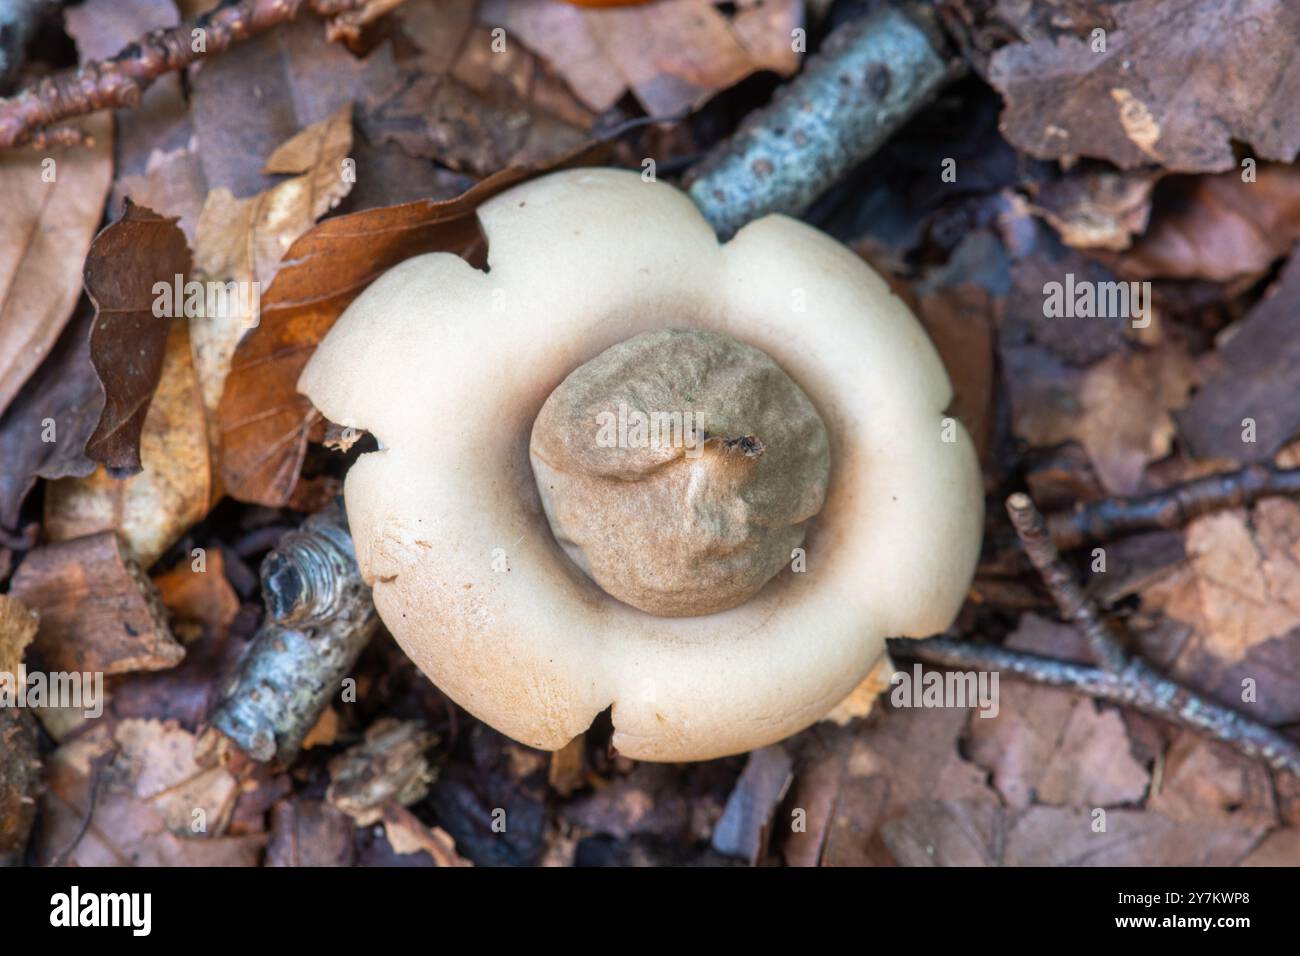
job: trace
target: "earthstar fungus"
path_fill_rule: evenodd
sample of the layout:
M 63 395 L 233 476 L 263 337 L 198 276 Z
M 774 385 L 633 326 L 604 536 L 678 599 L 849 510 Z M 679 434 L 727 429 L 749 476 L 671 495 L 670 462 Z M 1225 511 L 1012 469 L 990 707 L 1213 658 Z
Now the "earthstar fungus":
M 587 169 L 550 174 L 499 194 L 478 210 L 489 247 L 488 272 L 444 253 L 412 257 L 373 282 L 342 315 L 303 372 L 298 386 L 332 422 L 372 431 L 382 446 L 353 465 L 344 490 L 357 557 L 381 618 L 410 657 L 442 690 L 479 718 L 524 743 L 549 750 L 563 747 L 611 704 L 615 748 L 647 761 L 708 759 L 768 744 L 812 724 L 855 687 L 883 652 L 885 637 L 924 636 L 946 629 L 963 601 L 976 561 L 982 525 L 982 492 L 975 452 L 963 427 L 944 418 L 952 389 L 934 348 L 909 310 L 858 256 L 813 228 L 778 214 L 758 219 L 722 245 L 689 199 L 675 188 L 621 170 Z M 667 443 L 598 442 L 601 411 L 617 415 L 620 404 L 646 415 L 682 412 L 683 427 Z M 696 407 L 703 416 L 686 432 L 684 414 Z

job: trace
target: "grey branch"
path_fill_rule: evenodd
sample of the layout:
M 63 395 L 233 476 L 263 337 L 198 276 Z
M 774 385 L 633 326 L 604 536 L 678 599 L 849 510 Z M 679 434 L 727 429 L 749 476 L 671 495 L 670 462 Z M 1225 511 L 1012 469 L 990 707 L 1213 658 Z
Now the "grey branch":
M 962 69 L 959 62 L 948 59 L 941 34 L 924 10 L 883 9 L 872 15 L 846 24 L 835 30 L 797 78 L 781 89 L 767 107 L 749 114 L 734 134 L 698 163 L 689 176 L 689 193 L 722 239 L 728 239 L 746 223 L 772 212 L 800 216 L 819 196 L 870 155 Z
M 240 670 L 211 717 L 210 724 L 255 760 L 290 762 L 332 698 L 339 694 L 344 679 L 379 624 L 369 589 L 362 580 L 341 506 L 334 505 L 307 519 L 300 529 L 287 533 L 262 566 L 262 582 L 269 618 L 256 635 L 241 664 Z

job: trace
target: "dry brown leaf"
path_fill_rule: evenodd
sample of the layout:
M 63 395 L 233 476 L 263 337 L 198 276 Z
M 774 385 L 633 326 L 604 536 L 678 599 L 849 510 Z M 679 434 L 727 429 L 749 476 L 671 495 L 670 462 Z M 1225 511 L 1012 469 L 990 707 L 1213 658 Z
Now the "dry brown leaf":
M 1269 834 L 1239 865 L 1243 866 L 1295 867 L 1300 866 L 1300 829 L 1292 827 L 1278 829 Z
M 0 526 L 13 529 L 19 521 L 21 505 L 39 477 L 54 479 L 70 475 L 90 475 L 97 467 L 84 453 L 85 444 L 97 426 L 104 403 L 104 395 L 89 359 L 89 335 L 94 313 L 87 307 L 76 316 L 58 339 L 48 360 L 0 417 Z
M 155 589 L 128 554 L 114 533 L 108 532 L 44 546 L 30 551 L 11 581 L 11 594 L 41 616 L 34 650 L 42 665 L 49 670 L 113 674 L 173 667 L 184 655 L 184 650 L 173 639 Z
M 1184 411 L 1177 416 L 1180 433 L 1196 457 L 1227 459 L 1242 462 L 1268 460 L 1300 431 L 1300 377 L 1295 373 L 1300 361 L 1300 335 L 1296 326 L 1300 315 L 1300 255 L 1293 255 L 1265 296 L 1244 319 L 1231 325 L 1221 334 L 1215 351 L 1204 359 L 1205 380 Z
M 1000 713 L 994 718 L 973 717 L 968 741 L 971 758 L 991 771 L 994 784 L 1013 809 L 1037 803 L 1061 805 L 1108 806 L 1141 802 L 1150 782 L 1149 774 L 1136 756 L 1121 711 L 1099 710 L 1092 700 L 1061 690 L 1008 681 L 1000 686 Z M 1092 654 L 1078 628 L 1027 613 L 1005 643 L 1008 648 L 1063 660 L 1092 663 Z
M 95 145 L 48 153 L 36 150 L 10 150 L 0 153 L 0 199 L 5 211 L 4 231 L 0 235 L 0 411 L 4 410 L 50 351 L 71 316 L 80 294 L 83 262 L 101 218 L 112 175 L 112 125 L 110 115 L 99 112 L 76 124 L 93 138 Z
M 986 785 L 985 772 L 959 754 L 958 743 L 972 717 L 968 708 L 900 708 L 878 705 L 864 728 L 850 740 L 834 814 L 827 834 L 823 857 L 824 865 L 892 865 L 893 859 L 880 838 L 881 825 L 903 817 L 912 805 L 941 793 L 952 799 L 998 802 L 998 795 Z
M 993 296 L 984 288 L 973 283 L 944 287 L 924 297 L 918 315 L 943 361 L 953 386 L 954 397 L 948 409 L 966 428 L 973 440 L 981 461 L 986 458 L 992 437 L 995 385 L 993 332 L 998 306 Z
M 1250 827 L 1271 828 L 1279 822 L 1278 809 L 1273 793 L 1272 777 L 1264 763 L 1240 755 L 1222 743 L 1211 741 L 1185 730 L 1176 738 L 1166 754 L 1159 788 L 1150 796 L 1147 807 L 1177 821 L 1209 827 Z
M 194 144 L 192 140 L 188 146 L 166 151 L 156 149 L 150 153 L 142 173 L 121 177 L 115 190 L 123 198 L 177 219 L 177 223 L 189 243 L 193 244 L 197 224 L 207 191 L 207 186 Z
M 226 577 L 223 551 L 219 547 L 206 550 L 201 570 L 196 569 L 195 562 L 186 559 L 172 569 L 152 578 L 163 604 L 179 623 L 197 623 L 217 631 L 227 628 L 232 624 L 240 609 L 239 598 Z
M 988 77 L 1007 102 L 1000 126 L 1011 143 L 1041 159 L 1089 156 L 1110 160 L 1124 169 L 1154 163 L 1181 172 L 1219 172 L 1235 165 L 1232 139 L 1251 144 L 1257 157 L 1290 162 L 1300 148 L 1300 126 L 1294 120 L 1295 103 L 1300 102 L 1300 70 L 1296 69 L 1293 39 L 1300 29 L 1300 6 L 1268 0 L 1250 0 L 1228 6 L 1217 0 L 1154 0 L 1113 5 L 1115 28 L 1107 32 L 1105 53 L 1092 50 L 1093 38 L 1062 35 L 1006 45 L 993 54 Z
M 1013 429 L 1035 447 L 1047 447 L 1074 438 L 1085 448 L 1103 485 L 1113 494 L 1132 494 L 1138 490 L 1147 465 L 1169 454 L 1176 428 L 1170 413 L 1184 404 L 1193 382 L 1194 366 L 1179 346 L 1165 344 L 1156 349 L 1119 351 L 1079 373 L 1039 357 L 1022 368 L 1010 370 Z M 1022 349 L 1018 354 L 1029 355 L 1032 350 Z
M 623 841 L 638 836 L 647 836 L 670 842 L 677 842 L 710 835 L 721 808 L 713 818 L 704 821 L 703 833 L 694 832 L 701 822 L 693 818 L 692 803 L 686 790 L 686 779 L 672 767 L 658 764 L 638 764 L 630 773 L 599 786 L 592 791 L 565 803 L 561 811 L 564 820 L 579 832 L 606 834 Z
M 456 852 L 454 840 L 440 827 L 429 828 L 422 823 L 408 809 L 391 800 L 383 807 L 383 822 L 389 842 L 397 854 L 404 855 L 421 852 L 428 853 L 439 867 L 463 867 L 472 866 L 471 862 L 462 857 Z
M 434 774 L 424 754 L 437 740 L 436 736 L 426 731 L 416 722 L 402 722 L 392 718 L 383 718 L 369 727 L 363 741 L 330 762 L 331 781 L 327 793 L 329 803 L 353 817 L 361 825 L 377 823 L 384 815 L 384 805 L 390 802 L 406 805 L 424 798 Z
M 1093 701 L 1061 690 L 1029 686 L 1008 681 L 1000 687 L 1000 710 L 996 717 L 971 719 L 970 757 L 993 773 L 993 782 L 1011 806 L 1023 807 L 1035 802 L 1052 805 L 1108 806 L 1141 802 L 1150 779 L 1145 769 L 1133 758 L 1123 721 L 1116 710 L 1099 711 Z
M 881 830 L 893 858 L 903 865 L 1062 866 L 1225 866 L 1237 863 L 1258 839 L 1262 829 L 1243 827 L 1211 827 L 1174 821 L 1158 813 L 1136 810 L 1032 806 L 1021 812 L 968 800 L 926 800 L 917 802 L 901 820 Z
M 1155 212 L 1150 227 L 1126 255 L 1114 257 L 1113 269 L 1124 278 L 1196 278 L 1214 281 L 1228 281 L 1262 274 L 1300 238 L 1300 168 L 1267 164 L 1257 169 L 1255 182 L 1244 182 L 1239 171 L 1197 178 L 1185 195 L 1170 198 Z
M 503 27 L 530 49 L 544 56 L 550 64 L 562 74 L 575 95 L 596 113 L 602 113 L 614 106 L 627 91 L 627 85 L 600 44 L 587 28 L 584 11 L 574 6 L 549 0 L 485 0 L 479 5 L 479 16 L 486 23 Z M 445 9 L 460 6 L 472 19 L 475 3 L 471 0 L 462 0 L 458 3 L 442 3 L 438 0 L 421 0 L 420 4 Z
M 434 160 L 456 170 L 475 176 L 487 175 L 512 165 L 541 162 L 571 149 L 585 140 L 594 117 L 588 116 L 576 126 L 518 97 L 506 84 L 489 81 L 487 91 L 475 91 L 453 76 L 431 76 L 412 73 L 404 84 L 366 116 L 365 130 L 372 140 L 395 143 L 412 156 Z M 494 56 L 494 63 L 506 59 Z
M 665 0 L 642 7 L 579 9 L 545 0 L 510 3 L 489 1 L 483 5 L 482 19 L 490 24 L 502 26 L 548 60 L 566 79 L 572 90 L 595 112 L 605 112 L 630 88 L 650 115 L 671 116 L 696 107 L 755 72 L 769 69 L 788 77 L 799 67 L 799 56 L 793 49 L 793 30 L 803 24 L 803 4 L 797 0 L 753 0 L 742 4 L 730 18 L 708 0 Z
M 399 18 L 408 37 L 421 52 L 417 57 L 404 61 L 404 75 L 389 95 L 376 99 L 365 112 L 362 127 L 369 141 L 398 144 L 408 155 L 433 159 L 450 168 L 481 177 L 511 166 L 539 163 L 569 150 L 585 140 L 597 114 L 583 104 L 557 75 L 523 45 L 474 22 L 475 0 L 425 1 L 403 5 Z
M 1038 189 L 1030 208 L 1048 221 L 1066 245 L 1078 248 L 1126 250 L 1132 243 L 1132 237 L 1146 230 L 1151 211 L 1151 193 L 1159 175 L 1150 171 L 1121 172 L 1102 170 L 1068 175 L 1048 182 Z M 1126 257 L 1116 257 L 1122 264 Z
M 356 824 L 350 817 L 325 802 L 300 798 L 294 798 L 278 802 L 272 810 L 271 835 L 267 848 L 265 865 L 277 867 L 302 866 L 351 866 L 355 859 L 354 832 Z
M 102 531 L 118 530 L 135 560 L 148 568 L 191 526 L 204 519 L 213 496 L 212 476 L 206 420 L 192 359 L 189 329 L 183 319 L 171 322 L 164 353 L 161 378 L 145 417 L 140 442 L 143 471 L 125 479 L 110 478 L 102 468 L 86 478 L 64 478 L 48 485 L 45 502 L 45 531 L 51 540 L 62 541 Z
M 1185 529 L 1186 568 L 1143 592 L 1144 603 L 1192 626 L 1197 634 L 1195 652 L 1209 655 L 1220 664 L 1239 661 L 1256 645 L 1300 626 L 1300 505 L 1282 497 L 1262 500 L 1249 515 L 1238 508 L 1198 517 Z M 1208 684 L 1210 675 L 1202 671 L 1199 676 Z
M 202 768 L 193 761 L 195 737 L 171 723 L 126 720 L 115 728 L 103 722 L 59 747 L 49 761 L 50 786 L 41 803 L 44 824 L 36 844 L 37 857 L 43 864 L 64 863 L 80 866 L 163 865 L 256 866 L 266 835 L 222 836 L 239 792 L 235 778 L 222 767 Z
M 260 292 L 271 281 L 289 247 L 349 192 L 353 181 L 344 164 L 352 145 L 351 104 L 338 109 L 332 116 L 308 127 L 278 147 L 264 164 L 266 173 L 298 174 L 249 199 L 238 199 L 224 186 L 213 190 L 206 199 L 196 229 L 194 256 L 195 268 L 201 279 L 241 283 L 241 294 L 235 297 L 235 306 L 220 310 L 220 314 L 191 319 L 191 333 L 195 364 L 206 409 L 216 411 L 235 348 L 246 331 L 258 324 Z
M 233 360 L 219 415 L 224 485 L 234 498 L 274 506 L 286 505 L 293 493 L 306 450 L 308 433 L 317 417 L 309 402 L 296 391 L 297 380 L 312 351 L 353 298 L 383 272 L 410 256 L 436 251 L 452 252 L 480 264 L 485 251 L 475 212 L 478 204 L 517 183 L 550 170 L 598 162 L 608 148 L 598 144 L 543 167 L 509 169 L 486 179 L 456 199 L 440 202 L 428 200 L 372 209 L 327 220 L 302 237 L 289 252 L 288 261 L 262 300 L 262 319 L 257 329 L 243 340 Z
M 140 471 L 140 439 L 150 402 L 162 374 L 171 322 L 166 311 L 159 315 L 157 287 L 160 283 L 169 289 L 184 282 L 191 269 L 191 257 L 183 235 L 175 223 L 128 201 L 122 217 L 103 230 L 93 242 L 85 264 L 85 286 L 97 313 L 90 335 L 90 359 L 105 394 L 105 404 L 97 428 L 86 444 L 86 453 L 119 477 Z
M 1176 428 L 1169 413 L 1183 405 L 1191 388 L 1193 370 L 1190 360 L 1181 351 L 1173 349 L 1118 353 L 1087 370 L 1081 385 L 1082 418 L 1073 432 L 1087 451 L 1105 487 L 1114 494 L 1132 494 L 1138 490 L 1146 464 L 1168 455 Z
M 38 627 L 38 616 L 16 598 L 6 595 L 0 595 L 0 674 L 16 675 L 22 663 L 26 648 L 31 644 Z

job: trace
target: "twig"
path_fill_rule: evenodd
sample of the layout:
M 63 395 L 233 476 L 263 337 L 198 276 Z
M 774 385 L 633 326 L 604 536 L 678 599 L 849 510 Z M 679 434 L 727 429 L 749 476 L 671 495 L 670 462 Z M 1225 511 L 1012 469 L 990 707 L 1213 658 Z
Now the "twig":
M 1006 507 L 1026 551 L 1063 616 L 1082 631 L 1101 667 L 1064 661 L 992 646 L 935 637 L 920 641 L 890 640 L 889 650 L 894 659 L 908 659 L 939 666 L 1006 672 L 1038 684 L 1067 688 L 1136 709 L 1222 741 L 1248 757 L 1265 761 L 1270 767 L 1300 777 L 1300 745 L 1272 729 L 1195 693 L 1125 652 L 1115 626 L 1103 618 L 1097 605 L 1084 597 L 1077 582 L 1061 558 L 1044 520 L 1028 495 L 1020 493 L 1009 496 Z
M 8 99 L 0 100 L 0 150 L 34 141 L 41 130 L 60 122 L 106 108 L 134 107 L 139 104 L 143 92 L 158 77 L 177 70 L 296 17 L 304 5 L 321 17 L 330 18 L 363 8 L 370 0 L 225 0 L 219 6 L 196 19 L 173 28 L 152 31 L 107 61 L 97 61 L 41 79 Z M 196 32 L 204 41 L 195 43 Z
M 1067 550 L 1140 532 L 1181 528 L 1199 516 L 1225 508 L 1249 506 L 1269 496 L 1300 495 L 1300 469 L 1281 469 L 1270 465 L 1254 464 L 1236 471 L 1188 481 L 1154 493 L 1127 498 L 1107 498 L 1050 514 L 1047 519 L 1052 538 L 1059 550 Z
M 1078 628 L 1085 636 L 1095 659 L 1110 671 L 1121 671 L 1127 663 L 1127 656 L 1116 633 L 1103 617 L 1095 601 L 1085 595 L 1070 569 L 1062 560 L 1042 516 L 1027 494 L 1015 493 L 1007 499 L 1006 508 L 1024 549 L 1064 617 Z
M 1271 768 L 1300 777 L 1300 746 L 1273 730 L 1216 703 L 1205 700 L 1136 659 L 1122 672 L 1115 673 L 1096 666 L 1058 660 L 996 646 L 938 637 L 921 640 L 894 639 L 889 642 L 889 653 L 896 660 L 910 660 L 941 667 L 993 671 L 1014 675 L 1032 683 L 1064 688 L 1131 708 L 1222 741 L 1248 757 L 1265 761 Z
M 746 223 L 774 211 L 799 216 L 826 190 L 867 157 L 962 70 L 958 62 L 949 59 L 941 33 L 923 7 L 906 12 L 888 6 L 872 15 L 843 25 L 831 34 L 820 52 L 808 62 L 800 76 L 779 91 L 767 107 L 749 114 L 734 134 L 718 146 L 691 171 L 689 193 L 723 240 Z
M 210 725 L 256 761 L 289 763 L 331 699 L 339 693 L 343 679 L 378 626 L 378 619 L 368 587 L 362 582 L 342 508 L 336 504 L 309 518 L 300 529 L 288 532 L 262 564 L 262 584 L 270 620 L 261 627 L 241 662 L 240 670 L 211 717 Z M 200 746 L 206 756 L 220 744 L 209 731 Z

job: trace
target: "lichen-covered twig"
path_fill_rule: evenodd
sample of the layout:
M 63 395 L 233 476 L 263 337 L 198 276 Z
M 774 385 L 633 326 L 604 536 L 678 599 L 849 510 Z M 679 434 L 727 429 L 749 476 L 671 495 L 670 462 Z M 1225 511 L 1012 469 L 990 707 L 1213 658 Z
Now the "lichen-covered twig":
M 810 58 L 801 75 L 779 91 L 768 106 L 747 116 L 735 133 L 697 164 L 688 178 L 690 195 L 722 239 L 730 238 L 743 224 L 774 211 L 799 216 L 823 193 L 853 167 L 868 157 L 962 68 L 947 56 L 942 36 L 924 7 L 905 11 L 888 6 L 872 15 L 843 25 L 831 34 L 817 55 Z
M 143 92 L 158 77 L 225 50 L 232 45 L 294 18 L 305 6 L 321 17 L 330 18 L 359 10 L 372 0 L 225 0 L 219 6 L 192 21 L 173 28 L 152 31 L 108 60 L 92 62 L 42 79 L 0 103 L 0 150 L 36 140 L 42 131 L 58 123 L 106 108 L 136 107 Z
M 1300 777 L 1300 744 L 1215 702 L 1205 700 L 1136 659 L 1125 670 L 1117 673 L 1096 666 L 1060 660 L 992 645 L 937 637 L 917 641 L 897 639 L 889 641 L 889 653 L 895 661 L 909 660 L 952 669 L 991 671 L 1012 675 L 1036 684 L 1063 688 L 1125 706 L 1204 734 L 1229 745 L 1246 756 L 1262 760 L 1275 769 Z
M 991 645 L 935 637 L 920 641 L 890 640 L 889 651 L 894 660 L 912 660 L 937 666 L 1004 672 L 1043 685 L 1066 688 L 1133 708 L 1220 740 L 1248 757 L 1262 760 L 1273 768 L 1300 777 L 1300 744 L 1241 714 L 1201 696 L 1126 653 L 1114 624 L 1103 618 L 1097 605 L 1083 596 L 1081 588 L 1063 561 L 1040 513 L 1027 494 L 1013 494 L 1006 506 L 1026 551 L 1063 616 L 1081 630 L 1102 667 L 1063 661 Z
M 362 582 L 342 508 L 336 504 L 309 518 L 300 529 L 287 533 L 262 565 L 262 583 L 269 616 L 247 651 L 239 671 L 209 720 L 212 726 L 255 760 L 289 763 L 328 704 L 340 692 L 342 681 L 378 626 L 378 619 L 368 587 Z
M 1049 514 L 1046 524 L 1058 549 L 1067 550 L 1088 544 L 1105 542 L 1125 535 L 1149 531 L 1181 528 L 1199 516 L 1224 508 L 1249 506 L 1267 496 L 1300 495 L 1300 469 L 1284 469 L 1256 463 L 1236 471 L 1191 480 L 1157 492 L 1126 498 L 1107 498 Z

